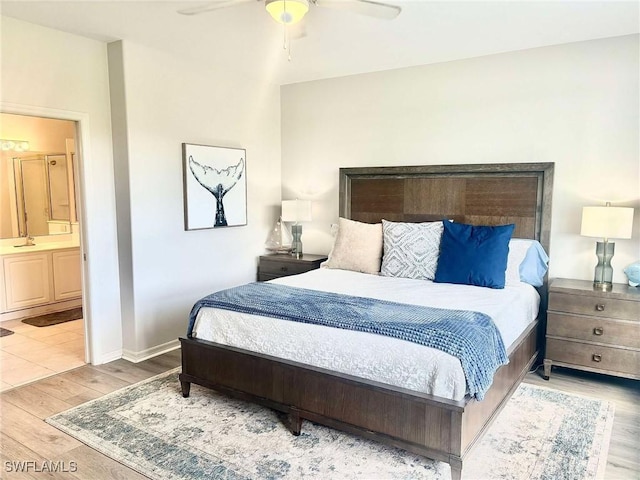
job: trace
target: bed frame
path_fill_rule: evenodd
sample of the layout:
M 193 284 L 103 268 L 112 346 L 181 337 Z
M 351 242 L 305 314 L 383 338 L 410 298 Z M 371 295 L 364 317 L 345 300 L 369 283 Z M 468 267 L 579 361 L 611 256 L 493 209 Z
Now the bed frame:
M 182 372 L 179 376 L 183 395 L 188 397 L 191 383 L 211 388 L 225 394 L 255 402 L 285 413 L 289 429 L 297 436 L 305 419 L 449 463 L 453 480 L 461 479 L 464 458 L 478 441 L 534 363 L 541 343 L 546 299 L 546 285 L 540 289 L 542 300 L 539 318 L 519 338 L 508 352 L 510 362 L 497 371 L 492 384 L 483 401 L 467 398 L 462 401 L 454 401 L 298 363 L 198 339 L 180 338 L 182 350 Z M 340 169 L 340 216 L 371 223 L 387 220 L 417 222 L 447 218 L 466 223 L 490 225 L 516 223 L 514 237 L 538 239 L 549 252 L 553 163 L 520 163 L 516 164 L 494 164 L 351 168 Z

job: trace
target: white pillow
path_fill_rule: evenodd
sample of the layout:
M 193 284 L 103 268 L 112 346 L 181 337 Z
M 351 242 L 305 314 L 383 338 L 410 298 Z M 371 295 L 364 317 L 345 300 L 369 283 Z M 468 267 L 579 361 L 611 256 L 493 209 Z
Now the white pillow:
M 382 220 L 383 234 L 383 246 L 384 252 L 381 269 L 381 275 L 386 276 L 430 280 L 434 280 L 437 267 L 444 222 L 408 223 L 393 222 Z
M 380 272 L 383 245 L 382 224 L 371 224 L 359 222 L 339 217 L 338 232 L 332 250 L 327 261 L 322 265 L 327 268 L 349 270 L 366 273 L 376 274 Z
M 525 239 L 512 239 L 509 242 L 509 250 L 507 260 L 507 267 L 505 273 L 505 285 L 512 284 L 517 284 L 521 282 L 519 268 L 526 255 L 528 250 L 531 245 L 532 241 Z

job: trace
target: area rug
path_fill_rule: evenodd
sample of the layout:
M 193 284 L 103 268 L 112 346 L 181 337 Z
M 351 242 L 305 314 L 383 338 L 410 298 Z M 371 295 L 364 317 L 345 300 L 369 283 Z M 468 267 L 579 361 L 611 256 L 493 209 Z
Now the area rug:
M 226 480 L 263 479 L 422 479 L 445 480 L 451 478 L 449 465 L 305 421 L 299 437 L 291 435 L 275 412 L 266 408 L 222 396 L 210 390 L 192 384 L 190 398 L 181 397 L 177 369 L 123 389 L 49 418 L 47 422 L 104 454 L 153 479 L 222 479 Z M 614 412 L 613 404 L 595 399 L 571 395 L 549 389 L 522 384 L 463 466 L 463 479 L 589 479 L 601 477 L 604 470 Z
M 11 335 L 15 333 L 16 332 L 11 331 L 11 330 L 0 327 L 0 337 L 3 337 Z
M 74 320 L 81 319 L 83 316 L 82 308 L 78 307 L 73 309 L 41 315 L 24 319 L 21 322 L 38 327 L 44 327 L 58 324 Z

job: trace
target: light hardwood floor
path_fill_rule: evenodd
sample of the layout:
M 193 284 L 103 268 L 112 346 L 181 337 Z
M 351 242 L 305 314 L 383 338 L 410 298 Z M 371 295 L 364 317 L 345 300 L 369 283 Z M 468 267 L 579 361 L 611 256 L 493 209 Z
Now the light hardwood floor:
M 145 477 L 84 445 L 71 437 L 50 426 L 42 420 L 49 416 L 180 365 L 180 352 L 177 350 L 137 364 L 121 360 L 98 366 L 88 365 L 4 392 L 0 396 L 1 427 L 0 441 L 1 479 L 31 479 L 54 478 L 93 480 L 109 479 L 137 480 Z M 605 479 L 640 479 L 640 473 L 640 412 L 638 406 L 639 382 L 555 368 L 551 380 L 547 382 L 534 373 L 527 375 L 525 382 L 555 388 L 563 391 L 607 399 L 616 403 L 616 411 Z M 7 472 L 6 461 L 35 461 L 40 466 L 44 460 L 60 462 L 69 467 L 71 462 L 77 462 L 77 471 L 65 473 L 25 473 Z

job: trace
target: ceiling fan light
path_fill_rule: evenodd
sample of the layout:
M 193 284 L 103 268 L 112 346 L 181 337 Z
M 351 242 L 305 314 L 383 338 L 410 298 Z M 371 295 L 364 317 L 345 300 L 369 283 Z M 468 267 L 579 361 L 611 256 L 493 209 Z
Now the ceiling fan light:
M 285 24 L 292 24 L 296 23 L 302 19 L 309 9 L 309 4 L 308 0 L 266 0 L 265 5 L 268 12 L 277 22 Z

